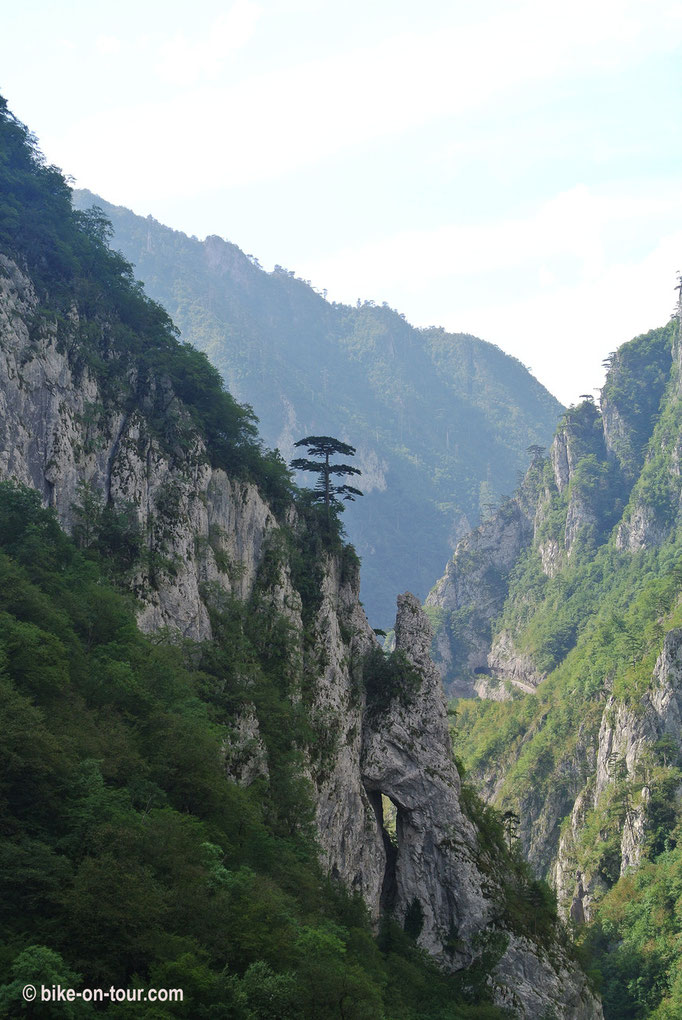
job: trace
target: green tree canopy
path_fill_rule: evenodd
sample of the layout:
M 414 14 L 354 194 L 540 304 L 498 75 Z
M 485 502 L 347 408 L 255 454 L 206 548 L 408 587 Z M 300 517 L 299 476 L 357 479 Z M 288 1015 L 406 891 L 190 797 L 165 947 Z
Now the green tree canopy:
M 346 456 L 354 456 L 356 452 L 355 447 L 328 436 L 307 436 L 293 444 L 297 447 L 306 446 L 308 458 L 297 458 L 291 461 L 291 467 L 298 470 L 311 471 L 319 475 L 314 491 L 315 497 L 318 501 L 323 501 L 328 510 L 332 507 L 337 510 L 343 509 L 341 500 L 353 501 L 364 493 L 349 484 L 335 484 L 331 481 L 332 476 L 360 475 L 362 471 L 346 463 L 332 463 L 329 458 L 336 455 Z M 320 460 L 311 460 L 310 457 L 324 458 Z

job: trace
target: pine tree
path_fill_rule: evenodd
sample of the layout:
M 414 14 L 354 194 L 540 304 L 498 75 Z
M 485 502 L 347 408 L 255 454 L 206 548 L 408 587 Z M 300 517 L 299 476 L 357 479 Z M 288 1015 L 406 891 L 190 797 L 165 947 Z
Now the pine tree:
M 356 455 L 355 447 L 328 436 L 307 436 L 293 444 L 297 447 L 307 447 L 308 458 L 297 458 L 291 461 L 291 467 L 298 470 L 311 471 L 319 475 L 314 491 L 316 500 L 325 504 L 328 513 L 331 507 L 338 511 L 343 509 L 341 500 L 353 501 L 364 493 L 349 484 L 333 484 L 332 476 L 360 475 L 362 471 L 346 463 L 332 463 L 329 458 L 338 455 L 347 457 Z M 324 458 L 323 460 L 310 460 L 311 457 Z

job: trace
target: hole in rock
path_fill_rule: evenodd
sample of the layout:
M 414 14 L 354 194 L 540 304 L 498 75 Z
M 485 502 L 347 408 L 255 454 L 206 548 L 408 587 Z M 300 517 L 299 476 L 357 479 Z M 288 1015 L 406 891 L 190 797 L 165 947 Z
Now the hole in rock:
M 400 809 L 391 798 L 379 790 L 368 792 L 375 812 L 381 835 L 386 859 L 380 902 L 381 913 L 390 912 L 394 909 L 397 895 L 397 887 L 396 874 L 401 826 L 401 816 Z
M 381 793 L 382 809 L 382 824 L 384 830 L 393 844 L 397 847 L 398 840 L 397 833 L 397 825 L 398 809 L 394 802 L 386 795 Z

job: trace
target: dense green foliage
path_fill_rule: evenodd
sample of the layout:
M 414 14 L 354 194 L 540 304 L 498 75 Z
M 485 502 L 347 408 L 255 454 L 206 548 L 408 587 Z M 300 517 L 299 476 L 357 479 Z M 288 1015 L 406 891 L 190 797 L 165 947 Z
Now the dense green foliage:
M 328 766 L 337 735 L 310 713 L 324 648 L 314 635 L 324 561 L 334 556 L 340 578 L 357 580 L 358 559 L 343 542 L 338 512 L 317 506 L 312 493 L 297 493 L 297 515 L 286 514 L 264 553 L 250 599 L 243 604 L 209 583 L 201 594 L 210 612 L 213 638 L 201 644 L 139 633 L 129 589 L 141 566 L 153 587 L 156 572 L 171 574 L 175 564 L 150 553 L 133 505 L 112 505 L 91 485 L 81 485 L 74 509 L 74 540 L 67 538 L 35 492 L 3 481 L 0 497 L 0 1016 L 52 1016 L 54 1007 L 23 1002 L 23 985 L 184 989 L 184 1001 L 175 1005 L 110 1004 L 95 1010 L 82 1000 L 59 1008 L 60 1016 L 233 1018 L 237 1020 L 492 1020 L 504 1013 L 491 1005 L 490 968 L 500 956 L 500 946 L 483 944 L 473 967 L 455 976 L 444 975 L 417 945 L 419 910 L 413 908 L 406 930 L 386 916 L 376 938 L 363 903 L 323 876 L 315 840 L 311 784 Z M 261 450 L 252 413 L 232 400 L 204 356 L 178 341 L 165 312 L 144 296 L 125 261 L 106 247 L 107 223 L 98 213 L 73 213 L 66 184 L 55 169 L 45 166 L 29 134 L 1 104 L 0 112 L 0 247 L 31 275 L 41 303 L 36 326 L 50 323 L 59 344 L 69 347 L 71 365 L 94 373 L 108 408 L 143 412 L 155 439 L 171 460 L 204 441 L 209 459 L 235 476 L 254 478 L 277 511 L 291 505 L 292 486 L 282 460 Z M 284 567 L 302 600 L 303 635 L 272 603 Z M 252 716 L 258 723 L 259 756 L 240 745 L 239 720 Z M 172 480 L 156 501 L 156 513 L 172 512 L 177 502 Z M 85 410 L 95 441 L 108 409 L 90 404 Z M 259 766 L 244 787 L 235 781 L 252 758 Z M 220 571 L 239 569 L 224 557 L 215 559 Z
M 407 709 L 413 701 L 420 686 L 420 678 L 411 665 L 404 652 L 400 651 L 385 652 L 378 648 L 374 648 L 367 654 L 364 665 L 365 687 L 368 711 L 379 717 L 386 712 L 391 704 L 395 701 Z
M 496 784 L 496 805 L 519 814 L 525 850 L 537 870 L 545 875 L 560 834 L 571 835 L 570 813 L 579 792 L 588 793 L 575 840 L 568 841 L 569 864 L 589 882 L 597 905 L 594 922 L 580 932 L 584 950 L 602 991 L 607 1019 L 679 1017 L 682 1010 L 682 918 L 680 910 L 680 736 L 666 736 L 640 752 L 634 772 L 616 752 L 606 763 L 609 780 L 593 808 L 595 750 L 606 705 L 609 719 L 623 706 L 638 719 L 666 633 L 682 626 L 682 528 L 680 524 L 680 478 L 676 459 L 681 426 L 678 376 L 669 356 L 677 323 L 636 338 L 617 352 L 605 387 L 606 415 L 610 415 L 617 459 L 606 457 L 596 409 L 588 403 L 571 410 L 562 427 L 571 430 L 573 463 L 570 485 L 559 494 L 549 464 L 537 464 L 535 481 L 540 509 L 535 543 L 521 554 L 509 578 L 507 601 L 493 629 L 512 633 L 515 646 L 548 676 L 533 695 L 515 695 L 507 702 L 461 701 L 457 704 L 456 747 L 475 783 L 487 789 Z M 549 540 L 564 546 L 569 506 L 580 511 L 585 524 L 551 578 L 542 569 L 540 546 Z M 645 831 L 644 861 L 638 870 L 621 876 L 621 837 L 636 816 L 642 819 Z M 617 544 L 618 527 L 626 527 L 636 514 L 655 529 L 647 549 L 633 552 Z
M 606 1015 L 621 1020 L 639 1020 L 645 1016 L 655 1020 L 677 1020 L 682 1014 L 682 964 L 680 907 L 682 894 L 682 836 L 678 826 L 667 837 L 668 847 L 652 860 L 645 861 L 637 871 L 621 878 L 607 894 L 601 904 L 597 920 L 584 934 L 585 949 L 597 963 L 597 975 L 602 986 Z
M 645 450 L 654 427 L 666 382 L 670 371 L 670 344 L 671 325 L 665 329 L 652 331 L 623 345 L 607 359 L 608 373 L 601 400 L 606 408 L 615 404 L 626 417 L 627 430 L 617 430 L 614 436 L 614 447 L 626 475 L 633 479 L 642 466 Z
M 291 497 L 290 473 L 277 453 L 263 451 L 256 431 L 256 419 L 250 407 L 239 405 L 225 389 L 218 372 L 195 347 L 178 341 L 177 332 L 165 309 L 147 297 L 125 258 L 107 247 L 112 229 L 100 210 L 73 211 L 71 204 L 71 190 L 58 169 L 46 165 L 29 131 L 8 112 L 6 101 L 0 96 L 0 250 L 27 269 L 42 301 L 35 319 L 53 324 L 63 344 L 75 345 L 71 352 L 73 363 L 96 373 L 103 394 L 124 409 L 150 403 L 150 396 L 168 384 L 184 405 L 174 416 L 164 404 L 161 412 L 152 407 L 158 429 L 158 438 L 170 449 L 186 440 L 189 422 L 199 427 L 213 464 L 256 481 L 276 506 L 282 507 Z
M 389 920 L 375 942 L 362 904 L 323 880 L 311 831 L 309 791 L 300 776 L 300 748 L 308 737 L 304 707 L 288 696 L 296 667 L 285 621 L 266 611 L 257 591 L 251 606 L 216 601 L 213 611 L 214 640 L 204 645 L 169 645 L 139 634 L 130 603 L 105 582 L 95 560 L 78 551 L 32 491 L 0 484 L 0 673 L 2 729 L 0 800 L 1 913 L 0 1016 L 23 1015 L 21 988 L 25 982 L 96 986 L 184 988 L 185 1002 L 176 1006 L 109 1006 L 108 1014 L 121 1016 L 310 1020 L 332 1018 L 429 1020 L 502 1015 L 485 1001 L 484 974 L 449 978 L 436 971 L 410 937 Z M 226 777 L 224 741 L 238 708 L 254 702 L 266 747 L 269 774 L 244 790 Z M 87 1005 L 77 1004 L 73 1017 L 90 1016 Z
M 348 532 L 363 561 L 362 596 L 373 624 L 386 628 L 393 623 L 396 593 L 408 589 L 422 596 L 440 573 L 454 541 L 475 522 L 486 505 L 514 487 L 518 470 L 526 470 L 528 444 L 549 442 L 561 407 L 519 363 L 494 346 L 470 336 L 437 329 L 416 330 L 391 308 L 368 302 L 356 307 L 328 303 L 305 282 L 279 267 L 268 274 L 234 245 L 211 236 L 203 243 L 81 191 L 74 196 L 80 209 L 101 204 L 115 227 L 113 242 L 133 262 L 149 293 L 169 311 L 184 337 L 209 356 L 236 397 L 255 407 L 266 443 L 280 447 L 287 460 L 295 455 L 291 443 L 302 434 L 324 432 L 352 441 L 357 448 L 365 496 L 349 514 Z

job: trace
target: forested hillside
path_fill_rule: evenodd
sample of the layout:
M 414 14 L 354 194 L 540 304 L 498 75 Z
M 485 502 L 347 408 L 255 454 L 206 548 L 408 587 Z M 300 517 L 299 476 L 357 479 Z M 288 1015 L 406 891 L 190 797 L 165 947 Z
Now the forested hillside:
M 102 207 L 115 228 L 110 244 L 132 262 L 149 295 L 166 307 L 185 339 L 207 354 L 237 399 L 254 407 L 265 443 L 280 450 L 287 461 L 295 454 L 292 443 L 308 434 L 335 435 L 358 448 L 357 464 L 364 473 L 358 486 L 366 493 L 347 518 L 348 533 L 363 561 L 362 597 L 374 626 L 390 626 L 397 592 L 408 588 L 423 597 L 457 540 L 501 494 L 511 492 L 528 462 L 527 447 L 549 443 L 562 407 L 518 362 L 491 344 L 465 334 L 449 334 L 438 328 L 416 330 L 391 308 L 367 303 L 355 308 L 330 302 L 282 266 L 267 274 L 235 245 L 212 236 L 202 242 L 80 190 L 73 197 L 77 208 Z
M 145 295 L 125 260 L 106 247 L 107 224 L 98 214 L 75 212 L 62 174 L 44 163 L 31 136 L 0 101 L 0 716 L 0 858 L 2 862 L 0 1016 L 54 1015 L 51 1005 L 25 1005 L 23 986 L 184 990 L 178 1004 L 70 1002 L 59 1015 L 309 1020 L 453 1020 L 518 1015 L 528 1020 L 560 1005 L 573 1020 L 601 1015 L 544 883 L 537 881 L 505 840 L 502 824 L 461 782 L 452 756 L 442 689 L 428 654 L 431 632 L 414 595 L 400 597 L 395 654 L 381 651 L 358 600 L 358 559 L 341 537 L 340 522 L 293 485 L 283 461 L 262 447 L 251 414 L 231 397 L 204 355 L 180 341 L 166 313 Z M 384 800 L 393 804 L 395 825 L 384 814 Z
M 527 860 L 557 889 L 560 907 L 593 957 L 592 965 L 603 990 L 605 1015 L 613 1020 L 644 1017 L 671 1018 L 682 1016 L 682 921 L 679 910 L 682 821 L 679 792 L 682 775 L 682 416 L 679 313 L 665 326 L 624 344 L 611 357 L 599 408 L 589 400 L 569 410 L 562 419 L 548 459 L 537 454 L 522 486 L 489 523 L 464 540 L 428 602 L 437 626 L 442 668 L 459 692 L 476 690 L 480 699 L 457 701 L 456 749 L 478 790 L 509 815 Z

